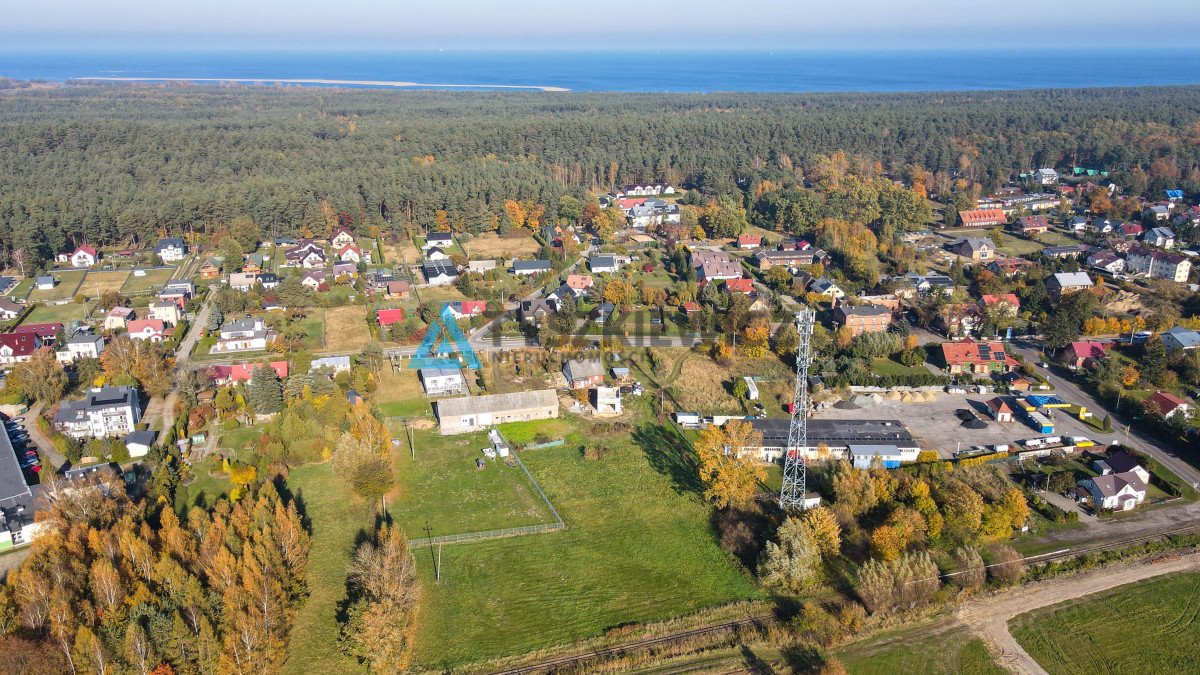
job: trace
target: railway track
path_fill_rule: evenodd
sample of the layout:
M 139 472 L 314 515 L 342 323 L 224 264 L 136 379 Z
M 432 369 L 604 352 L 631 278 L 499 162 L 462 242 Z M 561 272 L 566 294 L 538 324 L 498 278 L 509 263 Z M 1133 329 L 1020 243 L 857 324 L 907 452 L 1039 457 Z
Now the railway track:
M 581 664 L 593 659 L 616 656 L 646 648 L 699 636 L 714 634 L 770 621 L 773 617 L 769 613 L 705 627 L 639 640 L 591 651 L 497 671 L 497 675 L 521 675 L 552 670 L 556 668 Z M 1118 549 L 1176 535 L 1200 533 L 1200 523 L 1162 529 L 1135 536 L 1082 547 L 1067 548 L 1023 558 L 1025 564 L 1036 564 Z

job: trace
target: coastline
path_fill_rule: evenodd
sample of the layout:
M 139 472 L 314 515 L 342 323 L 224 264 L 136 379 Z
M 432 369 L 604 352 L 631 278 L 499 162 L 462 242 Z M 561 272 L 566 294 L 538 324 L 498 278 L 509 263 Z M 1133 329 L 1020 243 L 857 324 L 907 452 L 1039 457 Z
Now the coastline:
M 258 84 L 281 84 L 285 83 L 311 85 L 344 85 L 380 88 L 459 88 L 482 89 L 510 89 L 531 90 L 547 92 L 569 92 L 569 88 L 541 85 L 469 84 L 451 84 L 377 80 L 352 80 L 309 78 L 223 78 L 201 77 L 78 77 L 70 79 L 76 81 L 133 82 L 178 82 L 219 83 L 224 82 Z

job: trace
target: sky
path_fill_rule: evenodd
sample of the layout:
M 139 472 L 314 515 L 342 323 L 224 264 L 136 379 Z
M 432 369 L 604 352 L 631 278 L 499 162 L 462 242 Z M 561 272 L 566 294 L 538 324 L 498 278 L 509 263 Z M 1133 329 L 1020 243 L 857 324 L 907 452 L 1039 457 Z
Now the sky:
M 1194 36 L 1200 27 L 1199 0 L 1008 0 L 1002 3 L 973 0 L 664 0 L 650 3 L 566 0 L 0 0 L 0 48 L 129 48 L 478 49 L 842 49 L 1058 47 L 1068 45 L 1113 48 L 1195 48 Z

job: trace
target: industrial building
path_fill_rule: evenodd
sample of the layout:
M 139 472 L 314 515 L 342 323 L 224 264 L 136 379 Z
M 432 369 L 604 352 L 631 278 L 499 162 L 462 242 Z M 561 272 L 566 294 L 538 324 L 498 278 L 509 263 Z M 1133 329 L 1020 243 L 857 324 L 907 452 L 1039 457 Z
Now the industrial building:
M 808 419 L 807 424 L 807 443 L 802 449 L 806 458 L 811 460 L 822 459 L 817 450 L 822 444 L 831 451 L 833 459 L 839 457 L 850 459 L 851 450 L 856 461 L 875 455 L 880 455 L 888 466 L 916 460 L 920 447 L 905 425 L 898 420 L 842 420 Z M 759 453 L 763 461 L 775 462 L 781 459 L 788 440 L 790 419 L 758 419 L 750 420 L 753 429 L 762 435 L 762 446 L 752 450 Z
M 436 402 L 435 406 L 441 434 L 446 435 L 472 432 L 485 429 L 491 426 L 511 422 L 556 418 L 559 414 L 558 397 L 553 389 L 448 399 Z
M 16 546 L 27 544 L 37 535 L 40 524 L 33 522 L 38 496 L 29 486 L 18 463 L 14 448 L 6 430 L 0 429 L 0 553 Z

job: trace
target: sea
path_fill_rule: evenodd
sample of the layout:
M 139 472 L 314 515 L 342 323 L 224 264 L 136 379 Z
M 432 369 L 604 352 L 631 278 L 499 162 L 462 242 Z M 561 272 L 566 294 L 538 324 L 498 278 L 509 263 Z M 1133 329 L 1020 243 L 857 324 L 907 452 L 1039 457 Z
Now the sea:
M 871 92 L 997 90 L 1200 84 L 1200 49 L 1121 50 L 1099 45 L 1093 48 L 984 50 L 728 51 L 448 51 L 150 50 L 13 50 L 0 47 L 0 77 L 61 81 L 79 78 L 190 79 L 201 81 L 243 81 L 260 84 L 291 81 L 309 86 L 325 84 L 384 87 L 399 83 L 418 88 L 498 89 L 507 87 L 595 92 Z

